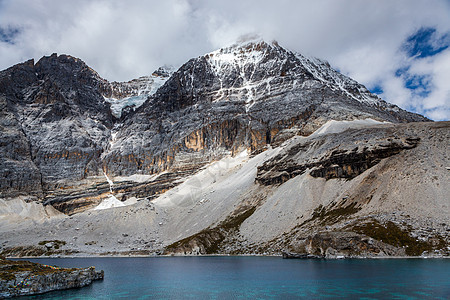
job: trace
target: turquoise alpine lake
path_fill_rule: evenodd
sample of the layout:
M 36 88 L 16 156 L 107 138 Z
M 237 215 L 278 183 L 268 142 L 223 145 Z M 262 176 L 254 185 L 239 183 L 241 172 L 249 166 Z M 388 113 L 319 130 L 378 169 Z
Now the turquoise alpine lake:
M 359 299 L 450 299 L 450 259 L 357 259 L 335 260 L 306 260 L 284 259 L 277 257 L 212 257 L 194 257 L 82 258 L 27 259 L 39 263 L 64 267 L 81 267 L 94 266 L 105 271 L 104 281 L 98 281 L 84 288 L 52 292 L 40 295 L 26 297 L 26 299 L 243 299 L 320 299 L 328 298 Z

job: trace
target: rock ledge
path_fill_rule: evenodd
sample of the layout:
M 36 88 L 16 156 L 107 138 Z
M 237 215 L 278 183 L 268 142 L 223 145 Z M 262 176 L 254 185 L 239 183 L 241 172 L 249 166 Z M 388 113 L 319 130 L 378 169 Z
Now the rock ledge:
M 96 271 L 95 267 L 81 268 L 62 268 L 34 263 L 27 261 L 12 261 L 0 258 L 0 298 L 5 298 L 17 296 L 40 294 L 51 291 L 83 287 L 89 285 L 95 280 L 101 280 L 104 276 L 104 270 Z

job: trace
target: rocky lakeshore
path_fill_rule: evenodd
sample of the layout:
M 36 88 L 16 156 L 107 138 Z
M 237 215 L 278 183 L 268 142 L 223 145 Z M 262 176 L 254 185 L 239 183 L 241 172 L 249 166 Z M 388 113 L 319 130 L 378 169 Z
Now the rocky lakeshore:
M 52 291 L 59 290 L 83 287 L 89 285 L 96 280 L 102 280 L 104 277 L 104 270 L 98 271 L 94 267 L 82 268 L 62 268 L 34 263 L 26 261 L 13 261 L 0 258 L 0 299 L 18 296 L 40 294 Z

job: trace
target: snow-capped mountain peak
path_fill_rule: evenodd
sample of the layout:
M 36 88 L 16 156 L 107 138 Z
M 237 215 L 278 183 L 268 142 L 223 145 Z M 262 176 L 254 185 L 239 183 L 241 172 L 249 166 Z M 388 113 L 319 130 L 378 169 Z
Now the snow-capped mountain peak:
M 247 42 L 235 44 L 229 47 L 223 48 L 207 54 L 204 56 L 213 72 L 220 82 L 220 88 L 217 92 L 216 96 L 216 100 L 226 99 L 226 95 L 235 95 L 250 105 L 257 95 L 258 91 L 265 88 L 269 94 L 270 90 L 269 84 L 270 78 L 266 76 L 258 76 L 258 70 L 267 70 L 276 68 L 277 62 L 273 60 L 268 62 L 267 58 L 267 54 L 271 51 L 274 46 L 263 41 L 247 41 Z M 229 82 L 232 77 L 235 82 Z
M 228 47 L 222 48 L 212 52 L 208 53 L 204 56 L 213 69 L 215 73 L 220 75 L 223 72 L 227 71 L 222 69 L 232 65 L 235 68 L 243 68 L 251 66 L 257 66 L 270 58 L 278 60 L 287 58 L 283 54 L 283 49 L 276 42 L 268 43 L 262 40 L 252 40 L 239 43 L 236 43 Z M 278 52 L 278 55 L 269 55 L 274 51 Z
M 275 41 L 269 43 L 259 38 L 244 40 L 227 47 L 208 53 L 203 57 L 207 62 L 212 73 L 217 77 L 220 87 L 216 91 L 215 100 L 234 99 L 244 100 L 248 104 L 247 111 L 257 98 L 264 98 L 276 92 L 276 86 L 283 82 L 284 88 L 293 89 L 309 86 L 325 85 L 332 90 L 340 92 L 353 99 L 371 105 L 377 104 L 392 109 L 396 107 L 387 104 L 376 96 L 372 94 L 362 85 L 332 68 L 328 62 L 312 57 L 306 57 L 282 47 Z
M 256 42 L 251 41 L 245 43 L 235 44 L 229 47 L 223 48 L 212 52 L 205 55 L 205 57 L 213 68 L 214 71 L 219 74 L 223 67 L 230 65 L 234 65 L 239 67 L 243 67 L 248 64 L 257 64 L 263 59 L 265 51 L 271 46 L 263 41 Z

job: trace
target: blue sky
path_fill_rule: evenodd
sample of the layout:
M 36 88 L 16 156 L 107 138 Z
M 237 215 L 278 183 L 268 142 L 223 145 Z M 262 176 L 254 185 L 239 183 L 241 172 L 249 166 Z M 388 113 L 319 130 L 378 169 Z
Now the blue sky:
M 443 34 L 438 33 L 435 28 L 431 27 L 426 28 L 422 27 L 413 34 L 409 36 L 406 40 L 402 49 L 404 51 L 411 57 L 418 58 L 423 58 L 436 55 L 445 50 L 449 48 L 450 38 L 450 34 L 447 32 Z
M 2 28 L 0 28 L 0 42 L 13 45 L 15 44 L 14 39 L 18 37 L 19 33 L 19 29 L 18 28 L 4 27 Z
M 225 1 L 191 0 L 142 1 L 138 0 L 0 0 L 0 70 L 31 58 L 37 59 L 55 52 L 68 54 L 81 58 L 106 79 L 122 81 L 149 74 L 160 66 L 166 64 L 178 66 L 189 59 L 231 44 L 244 34 L 257 34 L 270 41 L 275 40 L 288 49 L 327 60 L 337 69 L 355 79 L 387 101 L 435 120 L 450 120 L 450 0 L 383 0 L 371 1 L 349 0 L 231 0 Z
M 432 27 L 422 27 L 406 38 L 400 49 L 412 62 L 425 58 L 434 56 L 448 49 L 450 45 L 450 33 L 440 34 Z M 397 69 L 395 72 L 395 76 L 403 80 L 404 86 L 419 97 L 425 97 L 429 96 L 432 90 L 432 77 L 428 74 L 415 74 L 409 70 L 411 63 Z M 378 85 L 371 86 L 371 92 L 381 95 L 383 91 L 382 87 Z
M 406 63 L 395 71 L 395 76 L 401 80 L 405 88 L 409 90 L 412 98 L 421 99 L 425 100 L 432 94 L 435 87 L 432 72 L 415 72 L 411 67 L 416 63 L 426 60 L 432 60 L 443 52 L 445 53 L 449 51 L 450 41 L 450 32 L 439 33 L 434 27 L 421 27 L 412 34 L 407 37 L 399 50 L 408 58 Z M 434 108 L 416 107 L 414 103 L 404 103 L 404 108 L 427 115 L 433 112 Z M 450 94 L 449 89 L 447 89 L 446 101 L 444 96 L 444 105 L 439 108 L 440 112 L 444 117 L 441 119 L 448 120 L 450 106 L 449 108 Z M 382 97 L 384 93 L 382 86 L 378 85 L 370 87 L 371 92 L 378 94 Z M 448 78 L 449 86 L 450 88 L 450 78 Z

